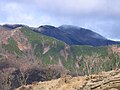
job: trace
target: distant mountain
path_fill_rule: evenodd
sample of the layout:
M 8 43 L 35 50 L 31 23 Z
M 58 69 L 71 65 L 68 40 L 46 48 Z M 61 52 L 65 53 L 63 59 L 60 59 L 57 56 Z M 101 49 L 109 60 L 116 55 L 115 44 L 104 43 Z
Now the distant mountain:
M 17 24 L 6 24 L 2 25 L 2 27 L 8 30 L 10 30 L 14 29 L 18 27 L 29 27 L 27 25 Z
M 99 46 L 103 46 L 116 44 L 120 44 L 119 42 L 114 42 L 116 41 L 109 40 L 99 34 L 92 31 L 91 30 L 78 27 L 69 25 L 64 25 L 57 27 L 47 25 L 41 26 L 33 30 L 35 31 L 45 35 L 53 37 L 59 40 L 63 41 L 68 44 L 71 45 L 84 45 Z
M 30 27 L 26 25 L 17 24 L 9 25 L 11 24 L 6 24 L 2 26 L 5 29 L 11 30 L 16 28 L 19 27 L 25 27 L 29 29 L 42 34 L 48 36 L 53 37 L 66 43 L 66 44 L 73 45 L 84 45 L 99 46 L 105 46 L 109 45 L 120 44 L 120 42 L 110 40 L 95 32 L 91 31 L 91 30 L 79 27 L 70 25 L 64 25 L 57 27 L 52 26 L 48 25 L 44 25 L 37 28 L 33 27 Z

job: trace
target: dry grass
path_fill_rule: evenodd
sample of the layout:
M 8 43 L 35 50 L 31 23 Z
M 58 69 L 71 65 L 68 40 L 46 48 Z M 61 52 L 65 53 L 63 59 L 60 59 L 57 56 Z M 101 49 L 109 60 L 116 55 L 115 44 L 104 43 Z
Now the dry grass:
M 112 90 L 112 89 L 116 90 L 120 90 L 120 70 L 112 70 L 114 71 L 106 72 L 102 72 L 97 75 L 83 76 L 76 77 L 66 76 L 62 76 L 61 78 L 54 80 L 42 82 L 36 83 L 31 84 L 33 85 L 22 86 L 16 90 Z

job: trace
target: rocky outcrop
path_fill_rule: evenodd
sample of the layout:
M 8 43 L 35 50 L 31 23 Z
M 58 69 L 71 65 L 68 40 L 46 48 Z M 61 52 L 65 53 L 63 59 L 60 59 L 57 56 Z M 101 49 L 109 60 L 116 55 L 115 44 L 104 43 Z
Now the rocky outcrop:
M 120 47 L 117 45 L 113 45 L 111 48 L 113 53 L 120 53 Z
M 10 30 L 0 29 L 0 44 L 6 44 L 4 45 L 8 44 L 8 40 L 11 38 L 13 38 L 17 44 L 17 47 L 22 51 L 30 50 L 32 48 L 26 36 L 20 31 L 21 27 L 19 27 L 13 30 Z
M 102 72 L 96 75 L 84 76 L 75 77 L 67 76 L 62 76 L 61 78 L 54 80 L 42 82 L 36 83 L 31 84 L 33 85 L 22 86 L 16 90 L 120 90 L 120 70 L 111 70 L 113 71 L 106 72 Z

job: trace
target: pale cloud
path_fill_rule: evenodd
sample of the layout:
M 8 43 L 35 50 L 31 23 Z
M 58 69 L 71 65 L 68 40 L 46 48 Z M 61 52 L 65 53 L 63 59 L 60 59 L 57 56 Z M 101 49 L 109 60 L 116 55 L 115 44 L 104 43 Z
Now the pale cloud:
M 28 23 L 28 22 L 33 20 L 33 18 L 29 13 L 28 14 L 26 10 L 23 9 L 25 8 L 20 7 L 22 6 L 15 2 L 12 2 L 4 4 L 4 8 L 1 8 L 1 11 L 6 14 L 6 23 L 22 23 L 20 22 Z
M 107 17 L 111 17 L 113 15 L 117 16 L 116 15 L 116 14 L 120 16 L 120 11 L 119 9 L 120 5 L 120 1 L 118 0 L 113 0 L 115 1 L 111 0 L 35 0 L 36 3 L 39 8 L 39 10 L 43 11 L 44 12 L 48 12 L 52 14 L 64 16 L 66 15 L 70 17 L 71 16 L 72 18 L 73 14 L 75 16 L 77 16 L 77 18 L 82 16 L 82 17 L 86 16 L 88 17 L 90 15 L 94 17 L 95 15 L 98 16 L 103 17 L 104 19 L 105 15 Z
M 79 26 L 91 29 L 92 30 L 99 33 L 108 38 L 117 40 L 119 39 L 120 41 L 120 9 L 119 11 L 120 5 L 120 0 L 1 0 L 0 3 L 0 22 L 1 24 L 6 23 L 19 23 L 26 24 L 32 26 L 38 26 L 46 24 L 49 24 L 57 26 L 64 24 L 76 25 Z
M 69 13 L 73 12 L 78 13 L 82 13 L 82 11 L 85 12 L 96 11 L 94 10 L 100 9 L 95 7 L 103 7 L 100 5 L 104 2 L 101 0 L 102 2 L 97 1 L 99 0 L 90 0 L 92 1 L 84 0 L 48 0 L 50 1 L 46 0 L 35 0 L 38 2 L 36 3 L 40 5 L 38 6 L 42 9 L 47 10 L 51 9 L 51 12 L 53 10 L 54 11 L 58 10 L 58 13 L 60 9 L 61 12 L 69 12 Z M 47 7 L 44 7 L 45 6 Z

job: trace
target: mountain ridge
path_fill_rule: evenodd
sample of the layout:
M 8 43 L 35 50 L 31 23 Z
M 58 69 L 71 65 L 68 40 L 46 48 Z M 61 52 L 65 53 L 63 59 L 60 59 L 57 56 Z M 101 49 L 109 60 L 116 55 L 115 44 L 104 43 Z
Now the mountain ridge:
M 52 37 L 62 41 L 70 45 L 84 45 L 99 46 L 106 46 L 116 44 L 120 44 L 120 42 L 118 41 L 116 41 L 110 40 L 97 33 L 92 31 L 92 30 L 87 29 L 76 26 L 68 25 L 62 25 L 58 27 L 53 26 L 49 25 L 44 25 L 37 27 L 39 28 L 34 27 L 30 27 L 26 25 L 16 24 L 12 25 L 6 24 L 1 26 L 4 28 L 13 29 L 14 29 L 18 27 L 24 27 L 29 28 L 29 29 L 34 31 L 38 33 L 40 33 L 44 35 Z

